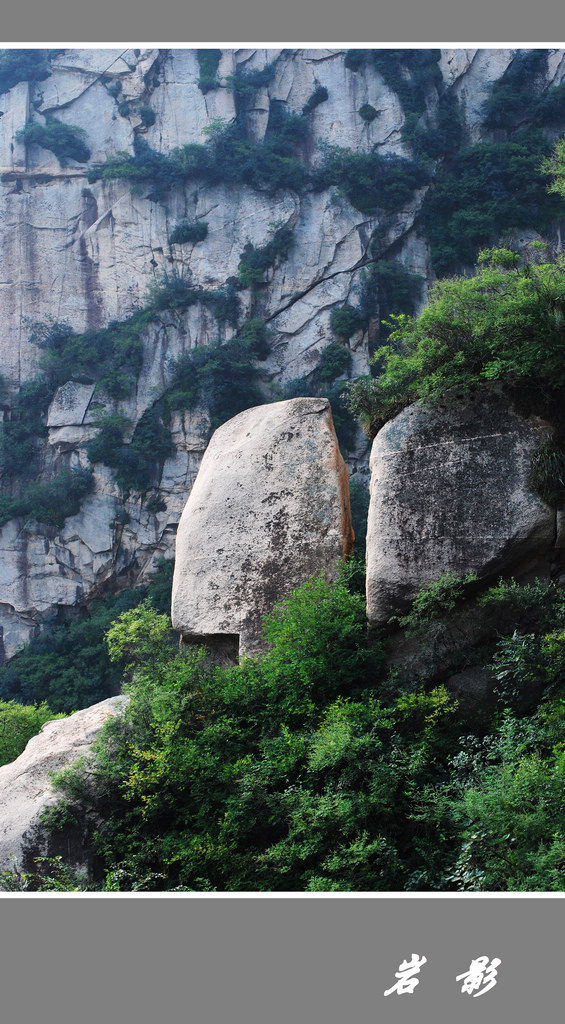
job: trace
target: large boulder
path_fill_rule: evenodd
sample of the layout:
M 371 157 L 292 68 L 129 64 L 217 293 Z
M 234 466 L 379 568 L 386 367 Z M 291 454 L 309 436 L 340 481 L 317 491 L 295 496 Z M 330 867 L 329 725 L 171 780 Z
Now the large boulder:
M 384 426 L 374 440 L 371 456 L 371 493 L 367 537 L 367 593 L 369 622 L 377 626 L 447 571 L 463 575 L 473 571 L 483 578 L 508 571 L 522 579 L 530 573 L 548 572 L 555 544 L 557 514 L 535 495 L 530 487 L 531 456 L 552 432 L 548 424 L 536 418 L 524 419 L 513 409 L 508 399 L 492 388 L 469 395 L 453 397 L 430 409 L 413 404 Z
M 29 741 L 24 751 L 14 762 L 0 767 L 0 871 L 16 866 L 20 870 L 35 871 L 34 858 L 65 853 L 66 857 L 85 867 L 88 861 L 88 852 L 81 847 L 80 836 L 61 835 L 60 841 L 49 841 L 41 827 L 41 814 L 49 806 L 56 802 L 58 798 L 51 785 L 51 774 L 65 767 L 87 753 L 106 720 L 125 704 L 127 697 L 117 695 L 63 719 L 47 722 L 38 734 Z
M 256 654 L 264 649 L 262 618 L 279 600 L 311 576 L 323 570 L 329 577 L 335 576 L 340 561 L 350 553 L 353 540 L 349 502 L 348 476 L 338 445 L 328 400 L 316 398 L 300 398 L 248 409 L 221 426 L 210 441 L 178 528 L 172 600 L 173 624 L 187 642 L 204 642 L 219 655 L 234 661 L 238 653 Z

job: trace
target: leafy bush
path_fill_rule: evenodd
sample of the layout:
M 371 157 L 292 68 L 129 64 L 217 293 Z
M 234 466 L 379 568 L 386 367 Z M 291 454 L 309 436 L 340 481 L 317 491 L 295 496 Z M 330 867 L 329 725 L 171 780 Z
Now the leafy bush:
M 117 99 L 117 98 L 122 90 L 122 84 L 120 80 L 116 79 L 106 83 L 106 87 L 107 91 L 112 98 Z
M 483 108 L 483 125 L 488 129 L 503 129 L 507 132 L 529 118 L 528 117 L 538 105 L 538 98 L 547 69 L 548 51 L 540 49 L 518 51 L 503 75 L 494 82 Z
M 92 474 L 87 469 L 63 469 L 50 481 L 29 483 L 24 485 L 20 496 L 0 495 L 0 526 L 12 518 L 36 519 L 46 525 L 61 529 L 66 518 L 79 512 L 82 499 L 92 490 L 94 483 Z
M 277 259 L 286 259 L 290 248 L 293 243 L 293 230 L 288 224 L 275 228 L 272 238 L 264 247 L 255 248 L 250 242 L 246 245 L 238 267 L 238 280 L 240 287 L 245 289 L 264 282 L 265 272 L 274 265 Z
M 53 321 L 35 325 L 30 340 L 41 349 L 40 366 L 53 393 L 56 388 L 68 380 L 71 366 L 74 380 L 90 383 L 96 382 L 111 398 L 123 398 L 129 394 L 139 374 L 143 359 L 143 343 L 141 334 L 151 320 L 148 312 L 138 311 L 122 322 L 111 322 L 107 328 L 93 328 L 79 335 L 66 324 Z
M 54 153 L 62 167 L 65 166 L 69 158 L 81 163 L 87 162 L 92 154 L 86 143 L 87 132 L 82 128 L 66 124 L 49 115 L 43 125 L 38 122 L 29 122 L 15 134 L 16 141 L 29 145 L 34 143 Z
M 276 69 L 276 61 L 265 65 L 262 69 L 244 69 L 237 67 L 236 72 L 227 78 L 227 86 L 233 92 L 236 108 L 238 112 L 246 110 L 253 104 L 257 91 L 270 83 L 274 76 Z
M 52 74 L 49 59 L 53 51 L 38 49 L 9 49 L 0 51 L 0 94 L 4 93 L 22 81 L 43 81 Z
M 370 123 L 378 116 L 378 112 L 370 103 L 365 103 L 359 108 L 358 113 L 359 115 L 365 122 Z
M 130 113 L 130 109 L 129 102 L 123 99 L 117 106 L 118 113 L 124 118 L 128 117 Z
M 429 173 L 422 167 L 410 160 L 395 155 L 381 156 L 378 152 L 356 153 L 337 147 L 328 147 L 323 167 L 314 175 L 314 186 L 319 190 L 334 185 L 342 192 L 356 209 L 368 215 L 372 215 L 379 211 L 399 210 L 410 201 L 415 190 L 428 183 L 430 179 Z
M 208 223 L 202 220 L 190 221 L 185 219 L 180 221 L 171 233 L 168 240 L 170 244 L 183 244 L 190 243 L 195 244 L 205 239 L 208 233 Z
M 139 136 L 134 139 L 134 155 L 119 153 L 107 159 L 103 166 L 92 171 L 88 180 L 123 178 L 131 181 L 136 188 L 143 183 L 154 185 L 153 198 L 161 201 L 170 189 L 193 179 L 202 179 L 212 185 L 222 182 L 247 185 L 253 189 L 274 192 L 279 188 L 302 189 L 309 179 L 307 167 L 291 153 L 293 148 L 304 130 L 301 120 L 291 116 L 284 118 L 277 114 L 277 119 L 283 126 L 280 132 L 267 132 L 263 143 L 255 143 L 248 140 L 239 122 L 223 126 L 210 134 L 205 144 L 189 144 L 174 150 L 167 155 L 156 152 Z
M 40 705 L 39 710 L 46 708 L 45 701 L 53 711 L 67 713 L 87 707 L 120 692 L 122 663 L 110 661 L 105 635 L 112 624 L 126 611 L 137 606 L 149 596 L 157 612 L 169 614 L 170 608 L 173 561 L 163 559 L 158 564 L 156 574 L 148 585 L 99 598 L 88 607 L 78 609 L 81 619 L 57 624 L 50 624 L 5 666 L 0 667 L 0 700 L 17 702 L 14 713 L 23 705 L 22 716 L 28 714 L 33 722 L 36 711 L 26 705 Z M 46 710 L 47 719 L 54 716 L 53 712 Z
M 350 337 L 364 326 L 364 322 L 358 311 L 346 302 L 340 307 L 336 307 L 331 310 L 329 323 L 331 332 L 348 341 Z
M 149 106 L 145 104 L 141 104 L 139 107 L 138 112 L 144 126 L 147 127 L 151 127 L 155 123 L 156 119 L 156 114 L 154 110 Z
M 533 228 L 543 232 L 565 212 L 562 200 L 549 197 L 547 169 L 540 171 L 540 164 L 549 151 L 549 145 L 539 131 L 529 130 L 506 142 L 479 143 L 453 157 L 436 178 L 433 189 L 428 190 L 422 209 L 421 223 L 431 244 L 434 269 L 439 276 L 474 264 L 479 249 L 497 243 L 500 235 L 516 229 Z
M 390 344 L 379 350 L 375 358 L 379 373 L 377 380 L 363 379 L 352 383 L 349 389 L 350 408 L 368 420 L 372 434 L 385 420 L 418 399 L 434 401 L 452 388 L 467 390 L 491 380 L 526 390 L 535 408 L 547 415 L 556 414 L 557 391 L 565 384 L 565 355 L 563 325 L 565 313 L 565 263 L 561 258 L 554 264 L 529 265 L 520 269 L 508 270 L 494 265 L 490 256 L 489 261 L 481 266 L 475 278 L 454 278 L 439 282 L 432 291 L 430 303 L 417 320 L 404 316 L 396 318 L 396 329 L 390 336 Z
M 326 87 L 319 85 L 317 85 L 314 91 L 309 98 L 304 106 L 301 113 L 305 116 L 309 115 L 315 108 L 328 99 L 328 91 Z
M 217 342 L 211 345 L 197 347 L 173 364 L 173 379 L 167 399 L 171 409 L 193 408 L 199 400 L 206 405 L 210 414 L 212 430 L 243 410 L 263 403 L 264 397 L 259 387 L 260 375 L 256 365 L 257 360 L 264 360 L 268 352 L 266 325 L 259 319 L 255 318 L 244 322 L 235 338 L 224 344 Z
M 47 435 L 44 418 L 53 395 L 52 389 L 42 379 L 35 379 L 23 383 L 18 394 L 13 401 L 10 419 L 5 419 L 0 425 L 0 475 L 3 485 L 9 482 L 13 483 L 33 477 L 38 471 L 37 457 L 38 453 L 37 440 Z
M 539 448 L 532 456 L 530 484 L 532 488 L 546 504 L 559 509 L 565 508 L 565 453 L 562 442 L 551 441 Z
M 116 481 L 126 491 L 145 492 L 157 479 L 164 460 L 173 452 L 173 447 L 163 402 L 158 402 L 144 412 L 135 429 L 130 443 L 124 443 L 124 431 L 128 422 L 123 416 L 115 414 L 107 415 L 101 419 L 99 432 L 87 445 L 87 453 L 91 463 L 102 462 L 116 471 Z
M 378 260 L 362 272 L 359 302 L 357 313 L 362 322 L 366 324 L 378 313 L 380 324 L 379 342 L 387 339 L 390 329 L 387 318 L 403 313 L 413 314 L 417 300 L 421 297 L 425 281 L 420 275 L 414 274 L 397 261 L 391 260 Z
M 0 766 L 13 762 L 22 753 L 30 739 L 38 734 L 45 722 L 65 716 L 61 714 L 54 714 L 45 702 L 38 705 L 25 706 L 13 700 L 8 701 L 0 701 Z
M 220 49 L 197 49 L 197 56 L 200 72 L 198 83 L 200 91 L 204 94 L 218 87 L 216 76 L 222 53 Z
M 492 644 L 471 652 L 501 677 L 501 696 L 490 717 L 459 708 L 431 671 L 424 689 L 402 681 L 384 668 L 381 645 L 368 646 L 362 597 L 348 589 L 358 570 L 346 566 L 342 581 L 330 585 L 321 577 L 307 581 L 278 605 L 264 625 L 271 647 L 265 655 L 227 670 L 215 668 L 200 650 L 179 653 L 170 643 L 170 621 L 145 602 L 115 621 L 108 633 L 111 658 L 120 660 L 131 704 L 100 733 L 95 750 L 94 775 L 77 765 L 58 776 L 64 813 L 90 832 L 98 875 L 89 888 L 222 891 L 562 890 L 565 819 L 563 808 L 565 619 L 563 593 L 556 585 L 501 582 L 481 600 L 492 616 Z M 461 582 L 443 580 L 418 601 L 418 624 L 447 622 L 458 610 Z M 497 630 L 507 614 L 531 618 L 536 658 L 512 631 L 501 640 Z M 523 694 L 543 680 L 547 691 L 538 706 L 508 711 L 514 686 Z M 56 806 L 51 827 L 61 818 Z

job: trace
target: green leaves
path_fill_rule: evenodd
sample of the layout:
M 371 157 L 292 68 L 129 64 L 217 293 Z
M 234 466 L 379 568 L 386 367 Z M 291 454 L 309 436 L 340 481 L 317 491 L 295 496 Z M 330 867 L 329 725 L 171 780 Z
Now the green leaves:
M 565 260 L 505 270 L 511 255 L 508 250 L 489 250 L 473 278 L 452 278 L 437 283 L 430 295 L 430 303 L 417 319 L 404 316 L 391 317 L 394 327 L 387 346 L 379 349 L 374 359 L 377 370 L 376 379 L 354 382 L 348 386 L 351 410 L 362 415 L 372 436 L 384 422 L 405 406 L 418 399 L 436 401 L 453 388 L 468 391 L 488 380 L 498 380 L 507 385 L 519 384 L 541 403 L 565 383 Z

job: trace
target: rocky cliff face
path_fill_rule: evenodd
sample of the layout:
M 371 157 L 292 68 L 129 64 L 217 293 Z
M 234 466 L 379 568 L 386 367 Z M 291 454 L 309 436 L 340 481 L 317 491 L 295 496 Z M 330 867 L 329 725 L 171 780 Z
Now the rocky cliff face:
M 301 142 L 301 159 L 312 172 L 323 163 L 325 146 L 340 146 L 355 153 L 412 156 L 402 133 L 407 114 L 397 93 L 372 63 L 353 70 L 340 50 L 225 50 L 220 56 L 212 87 L 199 88 L 202 72 L 196 50 L 61 50 L 51 60 L 51 75 L 37 82 L 21 81 L 0 96 L 0 249 L 3 269 L 0 290 L 0 355 L 4 416 L 10 420 L 19 387 L 37 376 L 41 351 L 32 340 L 32 322 L 59 322 L 81 332 L 124 320 L 147 302 L 147 289 L 167 276 L 213 292 L 237 280 L 243 252 L 264 249 L 277 226 L 286 225 L 294 234 L 287 255 L 275 255 L 254 287 L 239 287 L 240 321 L 258 317 L 270 331 L 268 349 L 261 366 L 265 398 L 280 396 L 291 380 L 312 381 L 336 335 L 330 326 L 331 313 L 358 295 L 364 266 L 376 259 L 393 259 L 428 282 L 432 276 L 428 243 L 414 226 L 429 184 L 420 185 L 382 212 L 363 213 L 336 187 L 268 188 L 201 178 L 175 184 L 159 197 L 153 183 L 101 177 L 87 173 L 119 153 L 133 154 L 143 142 L 161 155 L 206 139 L 206 131 L 239 116 L 249 140 L 262 143 L 274 112 L 309 113 L 308 135 Z M 3 657 L 10 658 L 42 624 L 108 587 L 145 579 L 159 556 L 172 556 L 177 525 L 208 442 L 210 414 L 203 402 L 189 410 L 171 408 L 168 426 L 172 443 L 160 460 L 150 493 L 120 486 L 112 469 L 101 461 L 94 464 L 94 485 L 77 514 L 68 515 L 62 529 L 22 514 L 7 520 L 0 530 L 0 622 Z M 141 418 L 170 387 L 175 361 L 218 338 L 228 343 L 238 330 L 229 320 L 219 327 L 208 302 L 196 301 L 184 309 L 170 304 L 141 329 L 142 364 L 130 393 L 116 399 L 68 365 L 68 379 L 54 397 L 48 413 L 46 439 L 40 442 L 40 473 L 48 480 L 63 468 L 89 467 L 86 444 L 98 433 L 100 415 L 123 416 L 127 444 Z M 439 63 L 444 89 L 458 98 L 469 138 L 481 137 L 481 108 L 490 86 L 512 62 L 513 50 L 444 50 Z M 30 120 L 46 127 L 54 120 L 84 130 L 91 156 L 86 162 L 59 158 L 36 142 L 25 144 L 16 137 Z M 349 373 L 365 374 L 379 309 L 375 317 L 337 339 L 350 358 Z M 196 244 L 169 241 L 176 226 L 201 220 L 207 223 L 207 236 Z M 559 84 L 565 74 L 563 50 L 549 51 L 545 84 Z M 349 469 L 366 475 L 367 447 L 359 434 L 348 455 Z M 426 86 L 427 116 L 433 118 L 439 92 Z M 425 302 L 425 283 L 415 303 Z

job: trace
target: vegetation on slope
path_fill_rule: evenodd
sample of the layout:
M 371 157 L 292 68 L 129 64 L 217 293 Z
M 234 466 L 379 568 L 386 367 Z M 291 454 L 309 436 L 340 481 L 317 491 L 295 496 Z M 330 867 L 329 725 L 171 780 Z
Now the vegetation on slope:
M 564 763 L 565 603 L 562 591 L 553 585 L 501 583 L 478 598 L 488 624 L 481 649 L 461 634 L 457 654 L 459 667 L 483 661 L 497 679 L 495 696 L 480 708 L 459 705 L 443 686 L 442 639 L 463 592 L 462 581 L 449 578 L 417 597 L 401 628 L 424 643 L 427 667 L 421 677 L 386 667 L 387 634 L 369 645 L 366 636 L 363 599 L 342 581 L 331 585 L 321 577 L 306 582 L 276 608 L 265 624 L 270 653 L 230 669 L 214 668 L 199 649 L 180 653 L 171 643 L 169 619 L 145 603 L 118 619 L 108 633 L 110 656 L 125 663 L 124 685 L 131 698 L 129 707 L 106 726 L 96 745 L 94 766 L 65 769 L 58 779 L 64 802 L 45 817 L 53 830 L 74 822 L 88 828 L 98 867 L 90 888 L 221 891 L 384 891 L 425 889 L 484 891 L 562 890 L 565 882 L 565 820 L 562 797 Z M 27 881 L 52 888 L 54 882 Z

